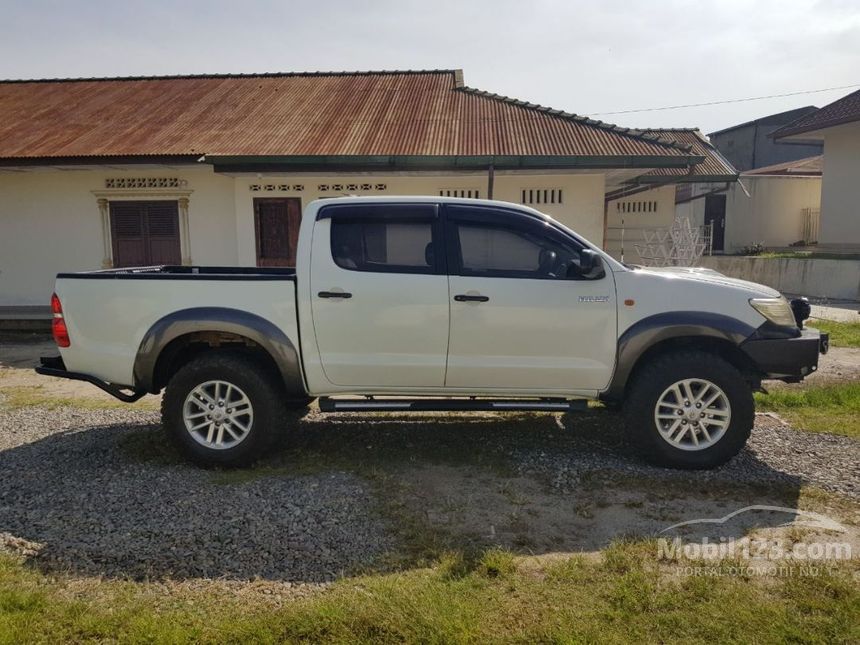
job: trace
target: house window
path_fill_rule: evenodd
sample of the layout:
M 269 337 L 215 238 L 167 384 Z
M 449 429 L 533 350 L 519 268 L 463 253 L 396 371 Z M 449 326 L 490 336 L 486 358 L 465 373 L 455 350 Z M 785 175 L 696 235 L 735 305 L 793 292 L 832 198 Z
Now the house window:
M 561 188 L 525 188 L 521 190 L 521 203 L 530 205 L 541 204 L 563 204 L 563 192 Z
M 161 265 L 177 265 L 182 264 L 179 225 L 179 201 L 165 200 L 152 201 L 113 201 L 109 202 L 113 266 L 118 267 Z
M 476 188 L 441 188 L 439 191 L 439 196 L 445 197 L 466 198 L 480 199 L 480 190 Z

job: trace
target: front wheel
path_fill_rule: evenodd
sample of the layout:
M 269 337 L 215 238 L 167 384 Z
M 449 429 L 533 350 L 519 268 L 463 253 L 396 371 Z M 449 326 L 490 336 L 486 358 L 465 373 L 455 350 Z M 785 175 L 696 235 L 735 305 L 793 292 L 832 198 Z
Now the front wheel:
M 164 426 L 181 452 L 191 461 L 204 466 L 240 466 L 247 465 L 258 459 L 273 442 L 286 418 L 286 404 L 276 376 L 264 368 L 250 356 L 234 351 L 217 351 L 204 354 L 185 365 L 171 378 L 162 401 L 162 417 Z
M 631 437 L 649 460 L 658 465 L 687 469 L 704 469 L 719 466 L 735 456 L 745 445 L 754 423 L 754 403 L 751 389 L 741 374 L 734 366 L 713 354 L 697 351 L 685 351 L 663 355 L 639 370 L 628 391 L 625 407 L 626 424 Z

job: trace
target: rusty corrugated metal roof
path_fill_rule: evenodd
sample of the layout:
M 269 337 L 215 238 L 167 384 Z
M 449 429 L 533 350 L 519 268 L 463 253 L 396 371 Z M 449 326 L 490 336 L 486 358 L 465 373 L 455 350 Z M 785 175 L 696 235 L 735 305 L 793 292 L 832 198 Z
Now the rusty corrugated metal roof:
M 807 133 L 851 122 L 860 121 L 860 89 L 850 94 L 809 114 L 805 115 L 775 131 L 772 135 L 775 139 Z
M 755 169 L 743 172 L 741 176 L 780 176 L 803 177 L 820 177 L 823 173 L 823 154 L 810 157 L 781 163 Z
M 676 168 L 659 168 L 648 173 L 646 177 L 685 177 L 689 181 L 702 181 L 707 178 L 713 181 L 728 181 L 736 179 L 739 173 L 727 159 L 710 143 L 698 129 L 692 128 L 664 128 L 660 129 L 645 129 L 640 132 L 647 134 L 660 134 L 683 144 L 689 145 L 693 154 L 704 156 L 704 161 L 694 166 L 689 170 Z
M 674 160 L 691 155 L 689 147 L 662 133 L 635 131 L 465 87 L 459 70 L 224 75 L 0 82 L 0 159 L 219 155 L 226 156 L 332 156 L 461 155 L 661 157 Z

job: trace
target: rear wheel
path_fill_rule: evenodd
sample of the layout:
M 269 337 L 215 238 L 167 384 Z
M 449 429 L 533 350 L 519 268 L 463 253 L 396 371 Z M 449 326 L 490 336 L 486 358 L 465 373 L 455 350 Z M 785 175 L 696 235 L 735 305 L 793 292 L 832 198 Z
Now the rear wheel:
M 629 389 L 625 406 L 626 426 L 631 437 L 649 460 L 659 465 L 687 469 L 713 468 L 726 462 L 742 449 L 749 437 L 754 421 L 754 404 L 751 389 L 737 368 L 715 355 L 698 351 L 683 351 L 664 355 L 640 369 Z
M 203 466 L 244 466 L 258 459 L 273 442 L 287 418 L 287 405 L 278 377 L 243 352 L 218 351 L 204 354 L 185 365 L 171 378 L 162 401 L 162 417 L 164 426 L 181 452 L 190 460 Z

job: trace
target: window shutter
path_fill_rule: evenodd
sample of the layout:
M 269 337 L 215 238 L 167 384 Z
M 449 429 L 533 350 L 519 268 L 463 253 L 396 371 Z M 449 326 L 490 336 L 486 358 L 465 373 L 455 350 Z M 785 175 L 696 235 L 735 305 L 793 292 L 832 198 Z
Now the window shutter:
M 139 204 L 132 202 L 111 202 L 112 243 L 113 249 L 114 265 L 120 267 L 145 265 L 147 256 L 144 229 L 143 213 Z
M 181 264 L 181 256 L 178 220 L 178 203 L 174 201 L 111 201 L 110 205 L 111 229 L 114 263 L 115 267 L 144 266 L 156 264 Z
M 166 264 L 176 265 L 181 264 L 181 254 L 178 221 L 178 202 L 166 201 L 154 201 L 146 204 L 149 253 L 149 264 L 157 265 Z

